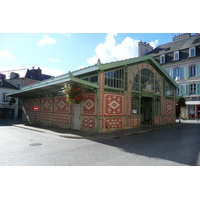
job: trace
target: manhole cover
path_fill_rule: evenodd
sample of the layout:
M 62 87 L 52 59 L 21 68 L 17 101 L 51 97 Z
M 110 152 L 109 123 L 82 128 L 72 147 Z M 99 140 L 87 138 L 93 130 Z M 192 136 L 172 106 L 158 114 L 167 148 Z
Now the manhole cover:
M 39 146 L 43 144 L 41 143 L 33 143 L 28 146 Z

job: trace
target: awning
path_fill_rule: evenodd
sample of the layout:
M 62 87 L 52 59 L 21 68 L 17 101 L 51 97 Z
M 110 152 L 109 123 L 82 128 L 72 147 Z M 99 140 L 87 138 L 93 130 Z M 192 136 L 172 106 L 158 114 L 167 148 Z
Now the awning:
M 54 96 L 59 94 L 59 92 L 63 89 L 61 89 L 64 85 L 64 83 L 72 84 L 75 83 L 80 83 L 85 85 L 90 86 L 94 88 L 99 88 L 99 85 L 88 81 L 83 80 L 79 78 L 74 77 L 70 72 L 69 74 L 67 74 L 56 77 L 32 84 L 22 88 L 22 89 L 16 92 L 9 93 L 8 96 L 15 97 L 24 98 L 22 99 L 31 98 L 35 98 L 49 96 Z

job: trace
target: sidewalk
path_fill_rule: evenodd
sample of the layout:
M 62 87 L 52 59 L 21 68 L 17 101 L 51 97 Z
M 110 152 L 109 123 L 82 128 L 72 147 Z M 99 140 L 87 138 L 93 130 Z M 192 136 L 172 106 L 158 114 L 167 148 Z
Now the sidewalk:
M 193 121 L 193 123 L 200 123 L 195 120 L 184 120 L 184 122 L 180 124 L 178 119 L 177 123 L 173 124 L 161 125 L 149 125 L 141 126 L 136 128 L 110 132 L 111 133 L 98 133 L 92 132 L 94 133 L 89 132 L 76 130 L 66 129 L 54 127 L 48 127 L 38 126 L 36 127 L 22 124 L 22 120 L 13 119 L 15 120 L 8 120 L 0 121 L 0 124 L 4 123 L 3 124 L 15 126 L 15 127 L 27 129 L 44 133 L 49 134 L 56 135 L 62 137 L 74 139 L 89 139 L 93 140 L 98 139 L 115 139 L 135 134 L 147 132 L 160 130 L 170 128 L 188 125 L 190 123 L 187 121 Z

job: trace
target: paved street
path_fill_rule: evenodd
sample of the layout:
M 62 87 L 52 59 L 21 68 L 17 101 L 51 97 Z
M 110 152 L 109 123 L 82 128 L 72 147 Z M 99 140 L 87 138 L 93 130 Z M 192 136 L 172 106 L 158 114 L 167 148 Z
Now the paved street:
M 111 138 L 90 140 L 86 139 L 81 139 L 65 138 L 35 130 L 31 130 L 18 127 L 1 124 L 0 127 L 0 166 L 80 166 L 176 166 L 187 165 L 191 166 L 200 165 L 200 130 L 200 124 L 186 124 L 183 126 L 143 133 L 112 139 Z

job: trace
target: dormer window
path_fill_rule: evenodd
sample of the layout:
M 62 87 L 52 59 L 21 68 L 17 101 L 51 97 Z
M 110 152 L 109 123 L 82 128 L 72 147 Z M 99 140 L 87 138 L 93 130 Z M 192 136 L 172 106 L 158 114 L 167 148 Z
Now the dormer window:
M 179 51 L 175 51 L 177 52 L 174 52 L 174 61 L 180 60 L 179 59 Z
M 189 57 L 195 57 L 196 55 L 196 51 L 195 47 L 191 47 L 190 49 L 189 47 Z
M 166 63 L 165 62 L 165 55 L 161 55 L 160 58 L 160 64 Z

